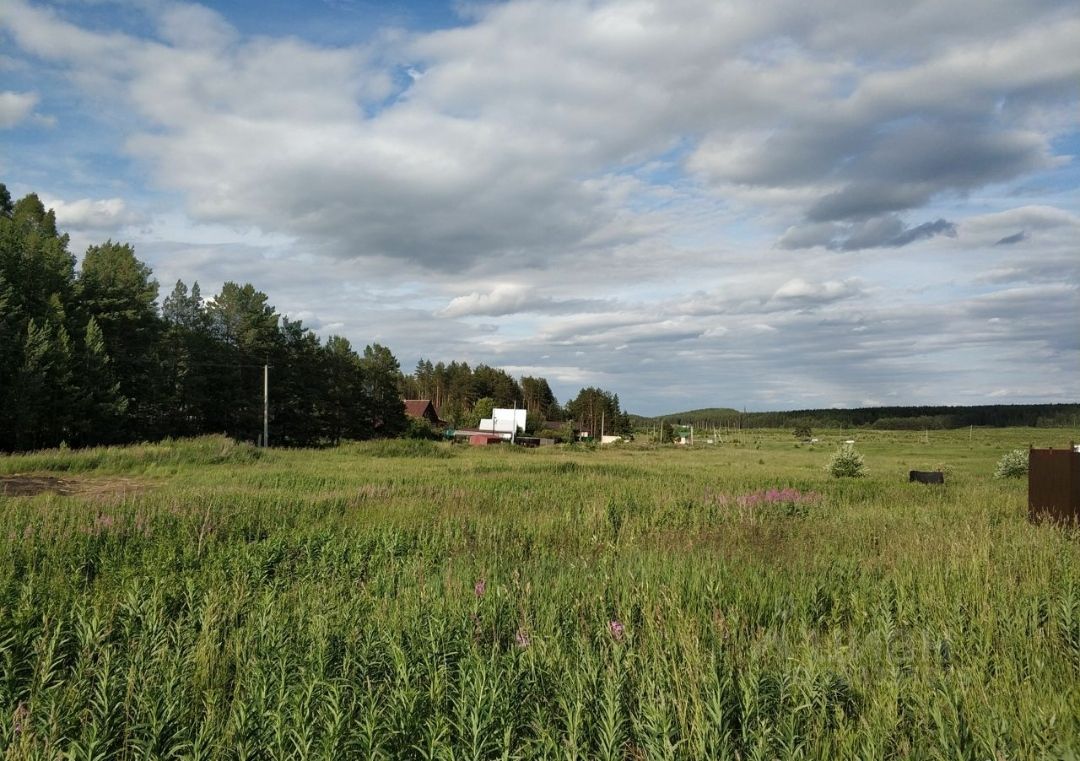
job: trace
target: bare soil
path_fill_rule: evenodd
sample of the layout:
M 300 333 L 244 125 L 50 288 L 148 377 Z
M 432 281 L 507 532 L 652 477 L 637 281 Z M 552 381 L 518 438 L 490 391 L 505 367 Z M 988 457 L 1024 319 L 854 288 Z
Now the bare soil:
M 83 495 L 107 497 L 123 496 L 144 490 L 146 485 L 135 480 L 119 478 L 105 479 L 63 479 L 52 476 L 14 474 L 7 476 L 0 476 L 0 495 L 9 496 L 32 496 L 44 493 L 54 493 L 62 496 Z

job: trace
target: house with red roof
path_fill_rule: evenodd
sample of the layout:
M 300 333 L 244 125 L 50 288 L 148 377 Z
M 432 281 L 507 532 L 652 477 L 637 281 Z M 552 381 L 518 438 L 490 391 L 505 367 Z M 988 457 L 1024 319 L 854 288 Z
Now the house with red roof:
M 431 426 L 436 428 L 446 426 L 445 422 L 439 419 L 438 414 L 433 403 L 429 400 L 407 400 L 404 400 L 406 415 L 411 418 L 427 420 Z

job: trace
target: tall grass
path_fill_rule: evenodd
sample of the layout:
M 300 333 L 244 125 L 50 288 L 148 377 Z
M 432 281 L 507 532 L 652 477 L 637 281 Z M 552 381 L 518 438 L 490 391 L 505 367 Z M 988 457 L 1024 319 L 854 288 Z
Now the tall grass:
M 981 440 L 945 439 L 927 446 L 901 435 L 860 444 L 872 473 L 859 481 L 833 480 L 822 469 L 833 447 L 793 449 L 787 432 L 705 450 L 635 449 L 581 453 L 563 449 L 522 453 L 434 444 L 415 457 L 393 445 L 348 446 L 324 452 L 233 453 L 220 439 L 4 458 L 0 472 L 50 472 L 147 477 L 152 489 L 123 495 L 0 497 L 0 752 L 7 758 L 498 758 L 665 759 L 730 758 L 1030 758 L 1067 756 L 1080 746 L 1080 554 L 1076 534 L 1024 521 L 1024 483 L 991 479 L 994 461 L 1028 432 L 1008 431 Z M 904 470 L 945 459 L 957 473 L 944 488 L 904 483 Z

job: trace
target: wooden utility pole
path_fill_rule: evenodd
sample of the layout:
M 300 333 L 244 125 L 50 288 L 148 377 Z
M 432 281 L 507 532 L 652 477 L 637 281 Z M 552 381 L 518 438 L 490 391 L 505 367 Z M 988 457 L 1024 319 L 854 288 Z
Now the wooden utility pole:
M 268 364 L 264 364 L 264 388 L 263 411 L 263 428 L 262 443 L 263 447 L 269 447 L 268 428 L 268 415 L 269 411 L 268 388 Z

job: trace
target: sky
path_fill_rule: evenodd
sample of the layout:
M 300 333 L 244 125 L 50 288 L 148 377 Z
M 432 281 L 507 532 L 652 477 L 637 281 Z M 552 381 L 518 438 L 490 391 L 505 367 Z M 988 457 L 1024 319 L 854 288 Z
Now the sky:
M 1074 1 L 733 0 L 430 2 L 247 0 L 202 4 L 153 0 L 0 0 L 0 178 L 16 197 L 35 191 L 54 210 L 75 254 L 107 239 L 130 241 L 168 294 L 178 278 L 212 296 L 225 281 L 252 282 L 282 312 L 327 336 L 387 344 L 408 372 L 420 358 L 488 363 L 518 375 L 544 375 L 564 402 L 587 384 L 615 391 L 629 411 L 649 415 L 714 405 L 759 410 L 890 405 L 1076 402 L 1080 396 L 1080 8 Z

